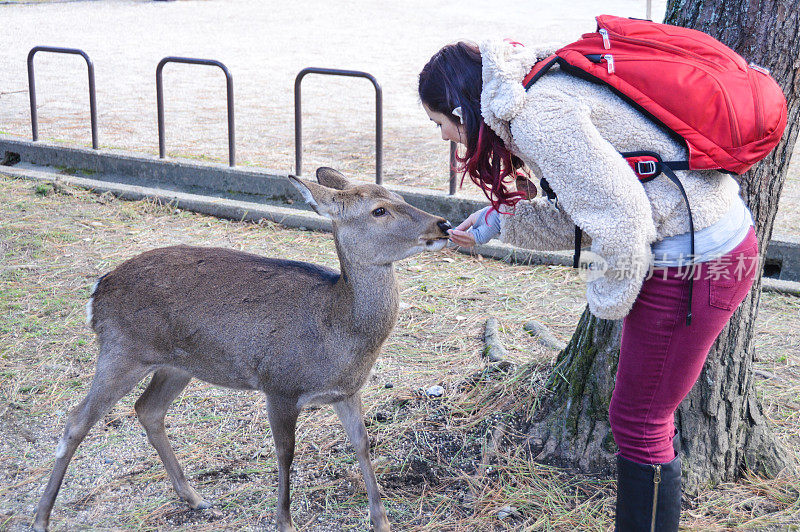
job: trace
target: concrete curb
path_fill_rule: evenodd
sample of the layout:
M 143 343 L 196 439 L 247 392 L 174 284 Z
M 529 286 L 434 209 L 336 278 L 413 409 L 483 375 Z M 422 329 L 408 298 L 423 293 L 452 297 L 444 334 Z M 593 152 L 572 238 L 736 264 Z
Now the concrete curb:
M 15 177 L 44 182 L 61 183 L 87 189 L 100 193 L 110 193 L 127 200 L 155 199 L 182 209 L 227 219 L 253 221 L 268 220 L 289 227 L 331 232 L 331 222 L 313 212 L 278 206 L 193 194 L 150 187 L 117 183 L 81 177 L 57 174 L 51 171 L 16 166 L 12 167 L 0 167 L 0 172 Z M 524 249 L 504 244 L 477 245 L 473 250 L 459 249 L 464 254 L 479 255 L 515 264 L 571 266 L 572 262 L 571 252 L 543 252 Z M 800 296 L 800 283 L 762 277 L 762 290 Z
M 288 200 L 304 206 L 303 198 L 290 183 L 286 175 L 277 171 L 253 167 L 232 167 L 215 163 L 201 164 L 188 160 L 159 159 L 155 157 L 115 150 L 76 148 L 22 140 L 0 135 L 0 160 L 6 152 L 17 154 L 20 160 L 19 167 L 55 172 L 54 168 L 99 181 L 135 185 L 157 189 L 238 200 L 250 203 L 288 204 Z M 402 195 L 407 202 L 419 208 L 453 221 L 459 221 L 487 205 L 486 201 L 447 195 L 446 192 L 392 185 L 385 187 Z M 301 177 L 313 179 L 309 174 Z
M 39 181 L 65 184 L 87 189 L 100 193 L 110 193 L 118 197 L 129 200 L 153 199 L 173 205 L 177 208 L 228 219 L 252 221 L 268 220 L 290 227 L 299 227 L 312 230 L 331 232 L 331 221 L 310 211 L 277 206 L 226 199 L 142 186 L 117 183 L 73 176 L 61 175 L 46 171 L 15 167 L 0 167 L 0 172 L 11 176 Z
M 784 280 L 762 277 L 762 290 L 765 291 L 776 292 L 794 296 L 800 296 L 800 282 L 786 281 Z

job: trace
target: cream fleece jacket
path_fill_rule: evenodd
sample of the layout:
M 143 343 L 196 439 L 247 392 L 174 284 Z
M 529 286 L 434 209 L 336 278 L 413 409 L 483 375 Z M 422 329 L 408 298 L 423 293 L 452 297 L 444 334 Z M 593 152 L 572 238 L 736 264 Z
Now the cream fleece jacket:
M 501 216 L 501 240 L 517 246 L 542 250 L 570 249 L 574 243 L 574 223 L 584 230 L 584 243 L 608 262 L 608 269 L 603 277 L 587 283 L 587 295 L 590 311 L 601 319 L 619 319 L 627 315 L 637 297 L 651 261 L 651 245 L 654 241 L 689 231 L 689 217 L 679 189 L 663 175 L 642 185 L 619 152 L 645 150 L 657 152 L 666 160 L 686 160 L 687 154 L 684 146 L 607 88 L 561 72 L 556 66 L 526 91 L 521 81 L 538 60 L 550 55 L 555 48 L 539 49 L 512 45 L 502 41 L 487 41 L 480 44 L 483 82 L 481 109 L 484 120 L 503 140 L 506 146 L 536 174 L 547 179 L 558 198 L 560 211 L 543 198 L 519 202 L 512 214 Z M 731 176 L 714 171 L 677 171 L 690 201 L 696 230 L 709 226 L 725 215 L 740 188 Z

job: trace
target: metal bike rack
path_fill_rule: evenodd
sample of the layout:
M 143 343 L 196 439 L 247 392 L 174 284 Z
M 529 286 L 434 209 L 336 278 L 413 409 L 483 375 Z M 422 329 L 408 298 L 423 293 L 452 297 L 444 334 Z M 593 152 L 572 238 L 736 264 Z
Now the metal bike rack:
M 219 61 L 215 60 L 178 57 L 164 57 L 157 66 L 156 75 L 159 148 L 159 158 L 165 158 L 164 110 L 162 72 L 164 66 L 168 63 L 179 63 L 218 66 L 226 76 L 227 102 L 228 139 L 229 149 L 229 166 L 235 167 L 235 133 L 233 87 L 232 77 L 229 71 L 225 65 Z
M 29 87 L 29 92 L 31 113 L 32 141 L 38 141 L 38 115 L 36 107 L 36 99 L 35 80 L 33 62 L 34 56 L 38 51 L 78 55 L 82 56 L 86 61 L 88 72 L 92 145 L 93 150 L 98 148 L 97 118 L 94 67 L 92 61 L 86 53 L 79 49 L 42 46 L 36 46 L 30 50 L 27 59 L 27 64 Z
M 295 139 L 296 171 L 297 175 L 302 175 L 302 126 L 301 103 L 301 81 L 308 74 L 318 74 L 349 77 L 359 77 L 368 79 L 374 85 L 376 96 L 376 184 L 382 184 L 383 149 L 382 142 L 383 119 L 382 114 L 382 90 L 380 85 L 372 75 L 366 72 L 334 69 L 309 67 L 300 71 L 295 80 L 294 94 L 295 104 Z
M 450 145 L 450 162 L 449 195 L 455 195 L 456 191 L 456 166 L 457 162 L 456 157 L 457 144 L 451 140 Z

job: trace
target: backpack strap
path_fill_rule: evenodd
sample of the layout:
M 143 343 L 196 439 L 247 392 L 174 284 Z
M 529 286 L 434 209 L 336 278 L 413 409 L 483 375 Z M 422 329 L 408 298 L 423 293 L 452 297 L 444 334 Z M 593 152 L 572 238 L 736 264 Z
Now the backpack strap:
M 540 186 L 543 192 L 549 201 L 555 203 L 557 209 L 558 208 L 557 201 L 557 197 L 555 193 L 550 186 L 547 180 L 543 176 L 540 179 Z
M 558 55 L 554 54 L 536 63 L 529 73 L 525 77 L 522 82 L 523 85 L 527 91 L 534 83 L 551 69 L 555 64 L 559 64 L 562 68 L 570 66 Z M 580 259 L 582 236 L 582 230 L 576 223 L 574 231 L 575 239 L 573 259 L 573 268 L 578 268 Z M 545 178 L 540 178 L 540 184 L 543 192 L 550 201 L 558 208 L 558 204 L 556 195 Z
M 692 213 L 688 197 L 682 184 L 670 166 L 662 163 L 662 171 L 679 189 L 684 199 L 689 217 L 690 237 L 690 273 L 688 299 L 688 305 L 686 321 L 687 326 L 691 325 L 692 309 L 693 282 L 696 268 L 695 259 L 695 233 Z
M 557 55 L 555 54 L 537 62 L 521 82 L 527 91 L 541 76 L 542 76 L 549 71 L 552 66 L 556 64 L 564 65 L 565 61 Z
M 662 161 L 660 156 L 656 152 L 642 151 L 635 152 L 620 152 L 621 156 L 626 159 L 641 182 L 647 182 L 662 174 L 662 173 L 677 186 L 685 202 L 689 218 L 690 240 L 690 270 L 687 317 L 686 324 L 691 325 L 692 314 L 693 282 L 696 270 L 695 257 L 695 233 L 692 213 L 689 200 L 685 190 L 680 180 L 675 173 L 676 170 L 689 170 L 689 161 Z M 582 236 L 582 230 L 576 223 L 574 233 L 575 238 L 573 260 L 573 268 L 578 268 L 580 259 Z M 556 195 L 545 178 L 540 178 L 540 184 L 543 192 L 549 200 L 558 205 Z
M 573 268 L 578 269 L 581 250 L 582 234 L 581 228 L 576 223 L 574 231 L 575 239 L 573 261 Z M 557 196 L 550 186 L 546 179 L 542 177 L 540 180 L 540 186 L 547 199 L 554 204 L 557 209 L 558 207 Z
M 578 269 L 581 250 L 582 236 L 582 230 L 576 223 L 574 232 L 575 236 L 574 252 L 573 259 L 573 268 Z
M 692 212 L 687 194 L 681 182 L 674 172 L 678 170 L 690 170 L 689 161 L 662 161 L 660 156 L 656 152 L 642 151 L 635 152 L 621 152 L 622 157 L 626 159 L 639 179 L 643 183 L 653 179 L 662 173 L 677 186 L 685 202 L 689 218 L 690 238 L 690 280 L 688 298 L 687 325 L 691 325 L 692 311 L 693 282 L 696 268 L 695 259 L 695 233 Z

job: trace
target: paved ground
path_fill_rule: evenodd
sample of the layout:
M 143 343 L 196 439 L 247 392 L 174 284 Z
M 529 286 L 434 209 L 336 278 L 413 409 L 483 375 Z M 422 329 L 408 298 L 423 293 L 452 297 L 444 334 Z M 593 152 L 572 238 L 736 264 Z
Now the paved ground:
M 20 136 L 30 136 L 25 57 L 35 44 L 82 48 L 92 57 L 96 68 L 101 144 L 156 153 L 155 67 L 160 59 L 169 55 L 215 58 L 227 64 L 234 78 L 239 160 L 288 172 L 294 165 L 293 85 L 296 74 L 307 65 L 360 70 L 374 74 L 384 88 L 386 178 L 419 180 L 443 186 L 447 176 L 447 148 L 419 105 L 416 93 L 417 72 L 442 44 L 465 38 L 510 37 L 528 43 L 571 39 L 593 29 L 593 15 L 603 10 L 619 15 L 644 16 L 646 0 L 575 1 L 567 12 L 520 0 L 506 2 L 503 10 L 480 0 L 453 2 L 412 0 L 402 2 L 308 1 L 282 3 L 275 9 L 269 3 L 234 0 L 164 2 L 83 2 L 0 6 L 0 121 L 0 130 Z M 304 86 L 305 169 L 325 164 L 368 173 L 374 172 L 374 92 L 366 80 L 307 77 Z M 165 70 L 168 151 L 186 156 L 226 159 L 224 77 L 213 67 L 169 65 Z M 41 137 L 89 144 L 86 68 L 79 57 L 42 54 L 36 56 L 36 65 Z M 664 2 L 655 2 L 663 13 Z
M 96 70 L 101 145 L 156 154 L 155 68 L 160 59 L 169 55 L 215 58 L 227 64 L 235 80 L 237 154 L 241 164 L 254 164 L 289 173 L 294 167 L 293 85 L 296 74 L 307 65 L 367 71 L 376 76 L 384 90 L 385 177 L 390 182 L 446 189 L 448 150 L 418 104 L 415 84 L 420 68 L 441 45 L 463 38 L 512 37 L 525 43 L 564 42 L 594 29 L 593 16 L 602 12 L 639 18 L 645 15 L 646 0 L 573 1 L 569 8 L 521 0 L 503 2 L 503 10 L 481 0 L 374 2 L 312 0 L 275 4 L 237 0 L 154 2 L 131 1 L 0 4 L 0 132 L 25 137 L 31 135 L 25 59 L 32 46 L 47 45 L 81 48 L 92 57 Z M 368 81 L 309 76 L 304 83 L 305 171 L 326 164 L 366 177 L 374 173 L 374 94 Z M 223 75 L 213 67 L 168 65 L 165 70 L 168 154 L 226 161 L 225 90 Z M 90 143 L 86 70 L 79 57 L 40 53 L 35 57 L 41 138 L 86 145 Z M 787 186 L 778 226 L 780 232 L 796 232 L 791 221 L 800 219 L 800 211 L 782 212 L 800 204 L 800 171 L 795 171 Z M 653 18 L 662 19 L 666 1 L 653 1 Z M 475 187 L 467 186 L 465 193 L 476 193 Z

